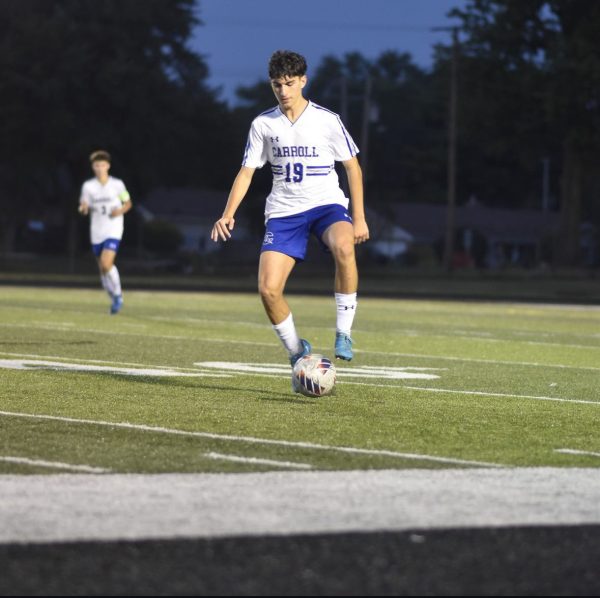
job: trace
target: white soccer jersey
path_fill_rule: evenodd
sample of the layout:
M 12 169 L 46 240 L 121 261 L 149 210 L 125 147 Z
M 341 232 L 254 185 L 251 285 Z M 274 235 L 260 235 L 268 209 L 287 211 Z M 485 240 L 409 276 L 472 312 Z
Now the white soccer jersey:
M 124 222 L 123 214 L 112 218 L 110 214 L 113 209 L 119 208 L 131 198 L 123 182 L 119 179 L 110 176 L 104 185 L 96 178 L 89 179 L 83 184 L 81 193 L 80 202 L 88 205 L 90 212 L 90 235 L 92 244 L 101 243 L 107 239 L 121 239 L 123 234 Z
M 338 115 L 310 101 L 305 110 L 293 124 L 277 106 L 259 115 L 252 123 L 242 165 L 251 168 L 261 168 L 267 161 L 272 165 L 273 185 L 265 205 L 265 219 L 293 215 L 324 205 L 339 204 L 347 208 L 349 202 L 340 187 L 333 162 L 349 160 L 358 153 L 358 149 Z

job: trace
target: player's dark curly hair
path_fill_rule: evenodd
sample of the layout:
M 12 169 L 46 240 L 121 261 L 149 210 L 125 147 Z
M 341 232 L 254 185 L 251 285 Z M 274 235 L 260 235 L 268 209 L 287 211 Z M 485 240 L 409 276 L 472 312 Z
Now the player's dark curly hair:
M 287 77 L 289 78 L 299 76 L 301 77 L 305 75 L 307 70 L 307 64 L 305 59 L 301 54 L 286 50 L 278 50 L 273 53 L 270 59 L 268 69 L 270 80 L 279 79 Z

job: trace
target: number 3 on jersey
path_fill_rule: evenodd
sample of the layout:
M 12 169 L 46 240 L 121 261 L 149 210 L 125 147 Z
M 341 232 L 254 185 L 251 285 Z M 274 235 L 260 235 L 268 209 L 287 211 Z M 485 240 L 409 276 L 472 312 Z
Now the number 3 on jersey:
M 303 177 L 303 163 L 286 163 L 286 174 L 285 183 L 293 182 L 298 183 L 302 181 Z

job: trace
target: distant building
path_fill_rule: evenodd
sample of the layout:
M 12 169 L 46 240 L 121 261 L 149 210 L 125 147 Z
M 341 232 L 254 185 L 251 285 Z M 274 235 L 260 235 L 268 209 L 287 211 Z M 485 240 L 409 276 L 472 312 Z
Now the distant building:
M 179 229 L 184 239 L 181 249 L 188 252 L 204 254 L 220 250 L 223 245 L 214 243 L 210 240 L 210 234 L 212 227 L 222 214 L 227 197 L 227 192 L 197 188 L 157 188 L 149 193 L 140 203 L 141 207 L 140 212 L 145 221 L 155 219 L 171 223 Z M 240 241 L 247 240 L 248 232 L 244 226 L 236 223 L 235 234 L 235 240 Z
M 560 215 L 556 212 L 543 212 L 536 210 L 516 210 L 488 207 L 473 201 L 467 205 L 455 207 L 455 249 L 459 263 L 467 265 L 470 257 L 479 266 L 492 268 L 510 264 L 526 266 L 538 263 L 544 258 L 544 247 L 549 238 L 559 232 Z M 445 236 L 447 207 L 443 204 L 398 203 L 390 206 L 395 224 L 400 226 L 413 236 L 415 244 L 442 247 Z

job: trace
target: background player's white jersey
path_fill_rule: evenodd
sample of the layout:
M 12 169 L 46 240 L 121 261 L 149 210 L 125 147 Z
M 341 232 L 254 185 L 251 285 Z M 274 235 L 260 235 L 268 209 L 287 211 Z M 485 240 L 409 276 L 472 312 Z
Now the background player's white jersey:
M 349 160 L 358 153 L 358 148 L 343 125 L 338 115 L 309 101 L 307 108 L 293 124 L 278 107 L 262 113 L 252 123 L 242 165 L 251 168 L 261 168 L 267 161 L 271 164 L 273 183 L 271 192 L 267 198 L 265 210 L 266 219 L 296 214 L 322 205 L 339 204 L 347 208 L 349 201 L 340 188 L 334 162 Z
M 96 178 L 89 179 L 83 184 L 80 199 L 80 203 L 88 204 L 90 212 L 90 235 L 92 244 L 98 244 L 110 238 L 120 240 L 123 234 L 124 222 L 123 214 L 112 218 L 109 213 L 115 208 L 119 208 L 131 198 L 123 182 L 119 179 L 110 176 L 104 185 Z

